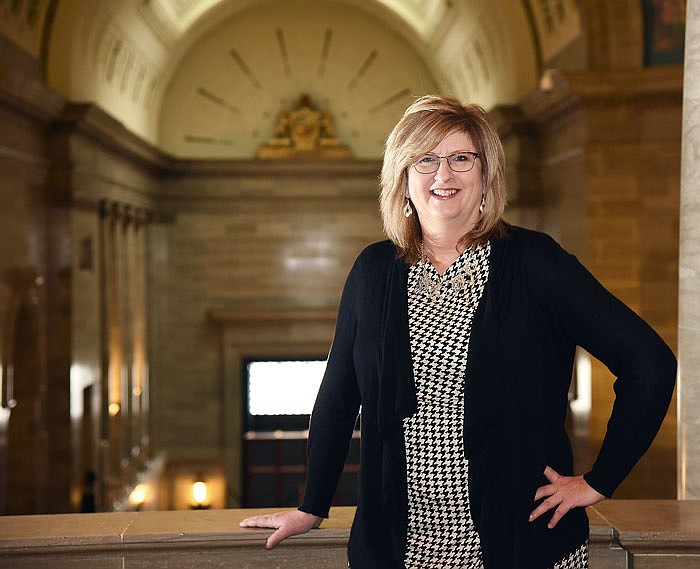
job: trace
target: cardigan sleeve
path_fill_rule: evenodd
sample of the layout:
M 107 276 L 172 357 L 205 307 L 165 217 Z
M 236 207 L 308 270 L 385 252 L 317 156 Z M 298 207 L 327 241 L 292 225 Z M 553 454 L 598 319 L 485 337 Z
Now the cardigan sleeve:
M 544 255 L 529 255 L 537 282 L 544 294 L 562 333 L 573 343 L 582 347 L 607 366 L 616 377 L 614 384 L 615 400 L 601 449 L 592 468 L 583 478 L 595 489 L 609 498 L 649 447 L 660 427 L 669 405 L 675 384 L 676 360 L 671 350 L 649 325 L 633 311 L 607 291 L 575 257 L 565 251 L 552 239 L 542 235 Z
M 350 440 L 359 411 L 360 397 L 353 358 L 357 321 L 355 306 L 361 279 L 358 260 L 348 276 L 341 299 L 335 332 L 325 372 L 311 416 L 307 449 L 307 475 L 304 498 L 298 509 L 322 517 L 328 517 L 329 510 L 348 452 Z

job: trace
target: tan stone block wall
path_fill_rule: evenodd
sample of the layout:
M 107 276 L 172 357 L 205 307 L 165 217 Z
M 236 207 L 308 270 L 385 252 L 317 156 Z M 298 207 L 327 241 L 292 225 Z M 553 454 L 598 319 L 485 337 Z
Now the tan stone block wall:
M 677 344 L 678 269 L 678 238 L 680 181 L 681 99 L 661 98 L 591 108 L 588 113 L 589 144 L 587 152 L 588 164 L 588 267 L 611 291 L 645 319 L 675 351 Z M 617 497 L 674 498 L 675 494 L 676 403 L 674 398 L 664 423 L 650 450 L 617 492 Z M 594 441 L 602 441 L 612 403 L 612 375 L 602 366 L 596 366 L 594 376 L 594 413 L 591 418 L 591 433 Z
M 0 156 L 0 223 L 2 227 L 2 239 L 0 239 L 0 268 L 5 268 L 32 265 L 44 272 L 46 263 L 46 233 L 44 227 L 44 211 L 43 188 L 46 178 L 48 165 L 43 155 L 43 133 L 34 127 L 31 122 L 0 106 L 0 148 L 4 151 Z M 0 290 L 0 318 L 4 317 L 8 290 L 4 285 Z
M 533 92 L 523 103 L 524 112 L 536 130 L 540 163 L 541 191 L 539 213 L 528 217 L 531 226 L 550 233 L 579 258 L 606 287 L 650 323 L 675 351 L 677 340 L 677 305 L 678 219 L 680 174 L 681 110 L 679 69 L 662 69 L 625 71 L 558 74 L 554 93 Z M 652 498 L 675 498 L 675 450 L 676 410 L 674 401 L 654 445 L 618 492 L 617 497 Z M 592 408 L 583 430 L 588 432 L 581 439 L 580 430 L 574 445 L 578 471 L 584 472 L 590 467 L 605 433 L 614 398 L 611 373 L 600 362 L 592 361 Z
M 206 314 L 213 309 L 238 308 L 295 309 L 337 307 L 344 280 L 357 254 L 368 244 L 383 238 L 377 204 L 377 167 L 365 176 L 345 175 L 289 176 L 271 171 L 260 179 L 245 177 L 203 181 L 199 179 L 180 180 L 174 187 L 182 199 L 165 201 L 174 218 L 173 224 L 151 228 L 152 339 L 152 373 L 157 382 L 154 386 L 156 433 L 160 445 L 173 457 L 207 458 L 221 454 L 222 432 L 222 363 L 221 332 Z M 269 356 L 281 354 L 286 349 L 270 339 Z M 311 166 L 322 170 L 324 165 Z
M 44 132 L 30 120 L 0 105 L 0 196 L 0 357 L 7 362 L 12 348 L 6 345 L 11 332 L 8 328 L 12 290 L 6 276 L 8 272 L 33 267 L 45 279 L 47 272 L 47 243 L 49 238 L 46 227 L 47 208 L 43 198 L 43 189 L 47 174 L 48 165 L 43 156 Z M 48 502 L 46 465 L 48 458 L 45 439 L 47 426 L 43 407 L 36 408 L 46 399 L 38 384 L 26 385 L 27 380 L 18 373 L 15 378 L 15 394 L 18 405 L 12 413 L 2 410 L 0 416 L 0 513 L 43 513 L 54 509 Z M 9 474 L 15 491 L 7 508 L 7 465 L 15 469 L 21 468 L 24 476 L 20 478 L 16 472 Z M 46 286 L 38 288 L 39 302 L 38 314 L 44 316 L 46 308 Z M 7 431 L 12 437 L 12 445 L 8 448 Z M 26 330 L 25 324 L 20 322 L 15 327 L 19 326 Z M 46 338 L 40 329 L 41 339 Z

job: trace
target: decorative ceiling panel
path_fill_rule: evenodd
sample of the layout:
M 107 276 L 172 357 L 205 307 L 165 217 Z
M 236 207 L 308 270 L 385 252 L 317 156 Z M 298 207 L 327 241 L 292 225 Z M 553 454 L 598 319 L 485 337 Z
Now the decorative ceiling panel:
M 322 4 L 305 0 L 286 0 L 249 9 L 222 23 L 192 48 L 182 60 L 164 96 L 159 131 L 159 145 L 182 158 L 252 158 L 260 146 L 272 137 L 280 111 L 289 108 L 304 94 L 308 94 L 321 110 L 328 110 L 334 119 L 337 137 L 350 147 L 354 155 L 360 158 L 381 157 L 385 138 L 413 97 L 438 90 L 431 70 L 410 46 L 365 12 L 346 5 Z
M 527 0 L 533 15 L 535 25 L 543 62 L 549 61 L 581 34 L 581 18 L 579 0 Z
M 46 65 L 49 84 L 70 100 L 93 101 L 141 137 L 185 156 L 252 156 L 256 146 L 274 128 L 273 119 L 283 105 L 308 92 L 323 108 L 329 103 L 336 116 L 337 128 L 357 156 L 376 156 L 381 153 L 381 141 L 412 95 L 434 92 L 454 95 L 487 107 L 513 103 L 538 85 L 538 66 L 535 44 L 538 40 L 534 14 L 547 26 L 544 4 L 555 9 L 551 46 L 553 51 L 571 36 L 567 22 L 577 21 L 578 13 L 566 8 L 572 0 L 561 0 L 567 11 L 560 25 L 559 3 L 550 0 L 394 0 L 75 0 L 57 3 L 51 31 L 42 35 L 51 38 Z M 237 141 L 229 146 L 223 141 L 220 148 L 203 140 Z M 233 108 L 243 109 L 240 117 L 230 116 Z M 34 4 L 44 10 L 48 0 Z M 0 3 L 3 8 L 20 4 Z
M 35 0 L 31 2 L 0 2 L 0 33 L 18 45 L 30 54 L 38 58 L 41 54 L 44 28 L 46 18 L 50 5 L 50 0 Z

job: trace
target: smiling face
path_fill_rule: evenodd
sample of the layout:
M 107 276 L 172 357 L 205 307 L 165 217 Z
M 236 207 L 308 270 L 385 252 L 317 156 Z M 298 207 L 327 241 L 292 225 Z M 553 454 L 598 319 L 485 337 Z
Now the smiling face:
M 477 158 L 473 168 L 468 172 L 455 172 L 450 168 L 446 159 L 441 160 L 437 171 L 430 174 L 421 174 L 411 165 L 408 169 L 408 196 L 417 212 L 423 234 L 434 234 L 455 233 L 459 238 L 474 227 L 479 217 L 479 207 L 481 203 L 483 189 L 481 160 Z M 477 152 L 468 134 L 461 131 L 453 131 L 442 139 L 430 152 L 439 156 L 446 156 L 462 151 Z

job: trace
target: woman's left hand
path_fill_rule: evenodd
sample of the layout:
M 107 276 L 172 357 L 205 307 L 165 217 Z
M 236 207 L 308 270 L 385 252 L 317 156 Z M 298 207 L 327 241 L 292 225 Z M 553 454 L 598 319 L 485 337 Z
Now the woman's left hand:
M 607 498 L 595 490 L 588 484 L 582 476 L 562 476 L 549 466 L 544 469 L 544 474 L 550 483 L 536 489 L 535 502 L 546 497 L 531 513 L 529 520 L 533 521 L 549 510 L 556 508 L 547 528 L 553 529 L 563 516 L 573 508 L 590 506 Z

